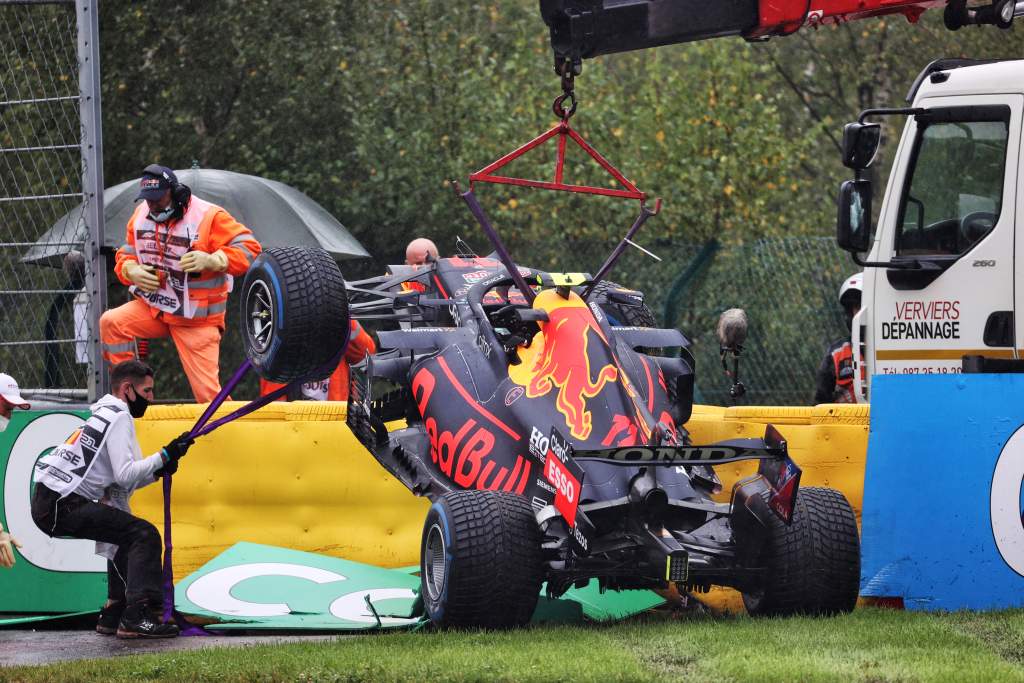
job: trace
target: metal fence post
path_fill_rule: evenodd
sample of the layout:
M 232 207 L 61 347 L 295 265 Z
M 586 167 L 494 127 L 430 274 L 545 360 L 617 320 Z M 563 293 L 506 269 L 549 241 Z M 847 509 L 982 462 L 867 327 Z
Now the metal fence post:
M 92 402 L 109 391 L 109 378 L 104 366 L 99 335 L 99 319 L 106 308 L 107 295 L 105 258 L 101 252 L 104 220 L 102 130 L 100 78 L 98 2 L 94 0 L 76 0 L 76 11 L 78 30 L 79 75 L 81 98 L 83 192 L 85 196 L 85 210 L 83 215 L 88 231 L 86 245 L 87 287 L 90 292 L 88 350 L 90 361 L 89 398 Z

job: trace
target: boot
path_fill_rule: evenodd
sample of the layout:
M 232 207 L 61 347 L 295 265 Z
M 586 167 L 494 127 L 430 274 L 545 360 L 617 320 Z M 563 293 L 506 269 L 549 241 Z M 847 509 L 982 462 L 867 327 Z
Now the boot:
M 118 638 L 173 638 L 179 634 L 179 627 L 173 623 L 163 623 L 143 601 L 128 606 L 121 617 L 116 633 Z
M 96 627 L 96 631 L 103 635 L 112 635 L 116 633 L 122 615 L 125 610 L 125 603 L 122 601 L 115 601 L 101 608 Z

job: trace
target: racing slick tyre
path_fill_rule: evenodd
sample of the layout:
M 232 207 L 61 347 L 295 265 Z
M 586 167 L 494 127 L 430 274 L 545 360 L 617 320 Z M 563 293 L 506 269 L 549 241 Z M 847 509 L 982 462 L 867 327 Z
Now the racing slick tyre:
M 335 368 L 347 342 L 349 330 L 348 304 L 345 283 L 338 266 L 324 249 L 306 247 L 275 247 L 264 250 L 247 271 L 242 289 L 241 308 L 243 336 L 247 356 L 261 377 L 274 382 L 285 383 L 301 379 L 313 381 L 329 376 Z
M 543 577 L 540 532 L 530 503 L 523 497 L 509 493 L 493 491 L 459 490 L 447 493 L 432 505 L 425 521 L 421 549 L 421 593 L 427 616 L 441 627 L 503 629 L 521 626 L 529 622 L 535 610 Z
M 748 613 L 755 616 L 770 615 L 784 616 L 796 614 L 825 615 L 853 611 L 858 596 L 860 572 L 860 544 L 854 512 L 843 494 L 833 489 L 809 487 L 800 489 L 791 525 L 787 526 L 773 514 L 769 516 L 769 537 L 762 552 L 760 565 L 767 569 L 762 587 L 758 591 L 744 592 L 743 599 Z
M 640 327 L 659 327 L 658 322 L 652 310 L 644 303 L 637 305 L 629 305 L 608 300 L 601 304 L 601 309 L 621 326 Z M 610 281 L 602 281 L 594 287 L 594 295 L 606 295 L 609 290 L 625 290 L 634 291 L 626 287 Z

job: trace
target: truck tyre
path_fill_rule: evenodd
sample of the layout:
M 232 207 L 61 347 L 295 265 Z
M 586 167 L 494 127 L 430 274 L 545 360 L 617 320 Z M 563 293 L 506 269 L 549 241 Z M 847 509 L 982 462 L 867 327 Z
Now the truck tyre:
M 659 326 L 652 310 L 644 303 L 634 306 L 612 301 L 606 301 L 600 305 L 603 310 L 621 326 L 640 327 L 649 327 L 654 328 Z M 591 296 L 604 296 L 610 290 L 622 289 L 633 291 L 629 288 L 610 281 L 602 281 L 595 286 Z
M 252 265 L 245 276 L 241 299 L 242 330 L 247 356 L 261 377 L 274 382 L 285 383 L 300 379 L 313 381 L 329 376 L 344 349 L 348 337 L 349 321 L 345 283 L 339 267 L 324 249 L 305 247 L 276 247 L 264 250 Z
M 858 596 L 860 573 L 860 544 L 854 513 L 843 494 L 833 489 L 809 487 L 800 489 L 791 526 L 787 526 L 773 514 L 769 516 L 769 534 L 759 564 L 767 569 L 763 585 L 759 591 L 743 593 L 743 600 L 749 614 L 756 616 L 785 616 L 797 614 L 824 615 L 853 611 Z
M 425 521 L 421 549 L 421 592 L 427 616 L 441 627 L 503 629 L 523 626 L 529 622 L 536 607 L 543 578 L 540 533 L 532 508 L 526 499 L 515 494 L 493 491 L 457 490 L 445 494 L 432 505 Z

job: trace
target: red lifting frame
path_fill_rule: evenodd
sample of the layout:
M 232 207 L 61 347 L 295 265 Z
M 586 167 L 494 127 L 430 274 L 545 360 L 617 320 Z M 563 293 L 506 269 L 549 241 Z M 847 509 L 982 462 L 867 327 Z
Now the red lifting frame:
M 642 204 L 646 199 L 646 193 L 642 192 L 617 169 L 570 127 L 567 119 L 563 119 L 559 124 L 484 168 L 469 176 L 471 189 L 476 182 L 516 185 L 551 190 L 600 195 L 639 200 Z M 496 175 L 492 173 L 557 135 L 559 137 L 554 177 L 554 182 L 549 182 Z M 617 189 L 563 183 L 563 173 L 566 145 L 569 137 L 626 189 Z

